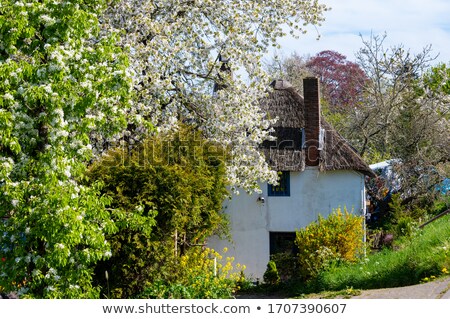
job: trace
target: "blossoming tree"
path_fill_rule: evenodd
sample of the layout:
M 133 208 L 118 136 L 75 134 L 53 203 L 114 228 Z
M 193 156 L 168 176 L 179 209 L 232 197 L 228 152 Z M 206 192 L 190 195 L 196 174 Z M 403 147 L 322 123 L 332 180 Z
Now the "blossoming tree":
M 172 127 L 180 119 L 197 125 L 209 139 L 219 143 L 230 150 L 231 158 L 227 167 L 230 184 L 250 191 L 258 189 L 257 184 L 258 180 L 276 181 L 276 174 L 270 170 L 263 157 L 258 151 L 258 146 L 267 137 L 271 120 L 260 109 L 258 101 L 267 92 L 270 81 L 262 66 L 262 59 L 270 46 L 277 46 L 276 41 L 288 31 L 297 36 L 307 24 L 318 24 L 323 20 L 322 13 L 327 9 L 316 0 L 279 0 L 257 1 L 228 0 L 224 1 L 206 0 L 122 0 L 109 8 L 104 18 L 104 28 L 123 32 L 122 45 L 129 48 L 136 97 L 131 113 L 138 114 L 142 122 L 148 120 L 161 130 Z M 213 95 L 214 87 L 219 88 Z
M 229 184 L 251 190 L 257 189 L 257 181 L 261 179 L 274 181 L 276 177 L 258 151 L 258 146 L 267 136 L 271 120 L 259 108 L 258 101 L 266 93 L 269 82 L 260 62 L 270 46 L 289 29 L 295 34 L 303 32 L 303 25 L 321 23 L 324 8 L 317 0 L 220 1 L 206 0 L 125 0 L 121 1 L 91 0 L 6 0 L 0 6 L 0 193 L 0 286 L 7 290 L 16 290 L 31 297 L 98 297 L 100 290 L 92 285 L 92 269 L 98 261 L 111 255 L 105 234 L 114 232 L 116 228 L 106 207 L 110 199 L 101 195 L 96 185 L 87 186 L 83 182 L 86 165 L 98 154 L 122 139 L 124 133 L 129 144 L 139 140 L 151 125 L 159 130 L 168 130 L 181 121 L 192 124 L 203 131 L 207 138 L 227 148 L 231 157 L 227 167 Z
M 73 0 L 69 1 L 2 1 L 0 31 L 0 240 L 0 286 L 7 291 L 14 291 L 33 297 L 98 297 L 98 289 L 92 286 L 92 270 L 96 262 L 110 255 L 110 248 L 103 235 L 115 229 L 105 205 L 109 199 L 100 197 L 96 187 L 86 187 L 81 184 L 87 161 L 92 158 L 91 136 L 97 134 L 107 137 L 123 130 L 130 85 L 126 75 L 127 59 L 115 42 L 114 36 L 98 36 L 99 26 L 97 15 L 106 5 L 106 1 Z

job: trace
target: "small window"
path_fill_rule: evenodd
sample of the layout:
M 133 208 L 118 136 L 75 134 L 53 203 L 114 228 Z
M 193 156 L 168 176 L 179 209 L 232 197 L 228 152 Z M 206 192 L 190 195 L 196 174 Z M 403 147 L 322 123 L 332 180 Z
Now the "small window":
M 290 178 L 289 171 L 278 172 L 279 176 L 279 184 L 277 185 L 273 185 L 269 184 L 268 187 L 268 196 L 290 196 Z
M 295 244 L 296 232 L 270 232 L 270 255 L 282 253 L 297 254 L 299 250 Z

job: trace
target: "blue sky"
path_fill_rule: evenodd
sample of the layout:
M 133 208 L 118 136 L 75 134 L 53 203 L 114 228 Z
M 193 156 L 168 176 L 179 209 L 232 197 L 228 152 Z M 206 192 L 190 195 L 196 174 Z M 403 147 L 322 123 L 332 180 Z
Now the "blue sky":
M 409 49 L 414 53 L 419 53 L 424 46 L 431 44 L 433 54 L 439 54 L 437 62 L 450 63 L 450 0 L 318 0 L 332 9 L 324 14 L 326 19 L 318 29 L 321 36 L 317 41 L 317 31 L 311 27 L 306 35 L 301 35 L 299 39 L 295 39 L 287 37 L 280 41 L 281 47 L 278 53 L 286 56 L 295 51 L 302 55 L 313 55 L 323 50 L 333 50 L 346 55 L 348 59 L 354 61 L 354 55 L 362 45 L 360 34 L 367 40 L 371 33 L 380 35 L 386 32 L 387 37 L 384 43 L 388 46 L 403 44 L 404 48 Z

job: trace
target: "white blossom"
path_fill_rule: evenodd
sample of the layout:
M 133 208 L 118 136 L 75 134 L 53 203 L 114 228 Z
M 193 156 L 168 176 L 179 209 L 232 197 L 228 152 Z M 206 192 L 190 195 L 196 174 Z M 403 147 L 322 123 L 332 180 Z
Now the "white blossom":
M 64 171 L 64 175 L 69 178 L 71 177 L 70 167 L 66 167 Z
M 3 95 L 3 98 L 6 100 L 12 100 L 15 98 L 9 93 L 7 93 Z
M 208 138 L 232 150 L 233 162 L 227 162 L 228 179 L 232 185 L 243 187 L 247 190 L 258 190 L 258 180 L 276 181 L 276 173 L 272 171 L 259 150 L 260 143 L 268 138 L 270 126 L 274 123 L 261 109 L 258 102 L 267 92 L 270 81 L 263 69 L 261 61 L 269 46 L 276 45 L 276 41 L 286 33 L 282 26 L 287 25 L 297 34 L 301 34 L 306 24 L 320 24 L 325 7 L 316 1 L 291 0 L 265 1 L 243 1 L 239 0 L 221 1 L 208 0 L 187 2 L 172 0 L 163 1 L 156 6 L 153 0 L 123 0 L 108 8 L 104 28 L 110 30 L 127 30 L 127 36 L 122 38 L 122 45 L 130 49 L 131 64 L 127 74 L 133 75 L 133 83 L 137 96 L 129 113 L 137 125 L 144 119 L 149 119 L 159 132 L 175 129 L 180 115 L 196 123 Z M 218 59 L 219 53 L 228 60 L 231 74 L 220 72 L 222 64 Z M 214 94 L 212 89 L 216 81 L 223 81 L 223 88 Z M 133 131 L 135 141 L 140 141 L 139 134 Z M 246 80 L 237 75 L 238 71 L 246 75 Z

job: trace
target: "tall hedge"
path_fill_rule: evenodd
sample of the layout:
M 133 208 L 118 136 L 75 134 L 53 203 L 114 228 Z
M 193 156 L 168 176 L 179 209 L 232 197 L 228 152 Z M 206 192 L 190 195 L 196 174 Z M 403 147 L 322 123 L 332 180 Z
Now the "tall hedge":
M 140 293 L 145 285 L 156 280 L 166 280 L 177 276 L 177 258 L 191 248 L 203 244 L 206 238 L 214 233 L 226 233 L 227 223 L 222 210 L 222 202 L 227 194 L 225 177 L 224 154 L 221 148 L 203 139 L 200 132 L 183 125 L 178 132 L 155 135 L 130 151 L 128 147 L 112 150 L 90 168 L 90 177 L 92 181 L 100 181 L 103 185 L 102 192 L 112 198 L 111 212 L 119 231 L 108 238 L 112 248 L 112 258 L 99 264 L 96 270 L 96 278 L 103 288 L 103 294 L 111 297 L 122 298 L 132 297 Z M 110 282 L 106 282 L 106 270 Z

